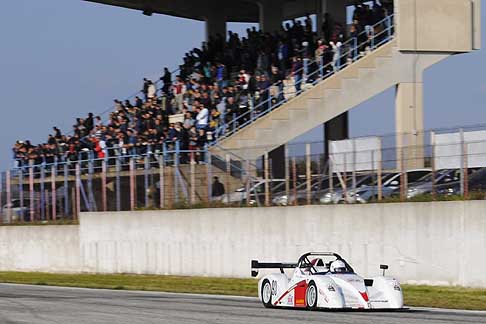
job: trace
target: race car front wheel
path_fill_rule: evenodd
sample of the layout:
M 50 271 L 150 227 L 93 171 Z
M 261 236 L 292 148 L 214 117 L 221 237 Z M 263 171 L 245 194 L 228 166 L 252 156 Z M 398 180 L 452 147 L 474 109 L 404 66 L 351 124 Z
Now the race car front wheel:
M 316 285 L 313 281 L 309 283 L 309 284 L 306 291 L 306 298 L 307 308 L 313 310 L 317 308 L 318 293 Z
M 272 289 L 271 284 L 269 280 L 265 279 L 262 284 L 261 292 L 262 300 L 263 305 L 267 308 L 271 308 L 273 307 L 272 302 Z

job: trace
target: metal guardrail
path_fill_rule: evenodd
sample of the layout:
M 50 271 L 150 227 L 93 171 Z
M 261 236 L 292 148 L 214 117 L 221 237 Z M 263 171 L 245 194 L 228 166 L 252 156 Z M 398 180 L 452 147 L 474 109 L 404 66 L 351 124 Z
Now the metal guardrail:
M 374 50 L 393 39 L 394 29 L 394 15 L 390 15 L 376 24 L 372 28 L 372 35 L 365 30 L 355 37 L 351 38 L 344 42 L 338 50 L 345 49 L 344 53 L 334 58 L 332 62 L 324 65 L 322 56 L 320 61 L 304 58 L 304 65 L 301 69 L 291 72 L 295 75 L 301 75 L 301 79 L 296 80 L 296 88 L 295 97 L 308 90 L 301 86 L 310 83 L 314 85 L 321 81 L 326 79 L 350 64 L 360 59 L 360 48 L 369 46 L 370 50 Z M 284 98 L 279 82 L 272 85 L 264 91 L 269 93 L 271 87 L 279 87 L 279 92 L 276 97 L 268 96 L 268 99 L 255 105 L 251 104 L 250 110 L 234 118 L 229 123 L 224 123 L 215 131 L 217 140 L 210 145 L 214 145 L 220 140 L 229 137 L 241 129 L 247 126 L 268 113 L 289 101 L 289 98 Z M 380 26 L 386 26 L 383 30 L 374 35 L 374 29 Z M 309 74 L 309 67 L 313 65 L 319 67 Z M 360 44 L 358 40 L 364 36 L 368 39 Z M 345 60 L 344 64 L 341 63 Z

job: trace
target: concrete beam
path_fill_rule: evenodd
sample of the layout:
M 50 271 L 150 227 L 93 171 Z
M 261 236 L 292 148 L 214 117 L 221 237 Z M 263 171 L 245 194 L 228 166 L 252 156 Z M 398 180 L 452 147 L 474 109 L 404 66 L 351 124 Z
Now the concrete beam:
M 283 12 L 283 5 L 282 1 L 278 0 L 261 0 L 258 4 L 260 9 L 259 14 L 259 19 L 260 29 L 266 32 L 272 33 L 276 31 L 280 31 L 282 27 L 282 23 L 284 19 Z
M 396 139 L 397 155 L 397 165 L 398 169 L 407 169 L 420 168 L 424 166 L 424 127 L 423 104 L 423 82 L 400 83 L 396 86 L 396 129 L 397 135 Z M 402 157 L 407 157 L 405 161 Z
M 346 25 L 347 19 L 347 3 L 342 1 L 330 0 L 321 0 L 322 2 L 322 13 L 329 13 L 334 21 Z
M 214 9 L 216 10 L 211 10 L 206 14 L 205 18 L 206 40 L 209 40 L 210 36 L 216 36 L 219 34 L 225 38 L 226 38 L 227 28 L 226 20 L 227 20 L 224 10 L 218 10 Z

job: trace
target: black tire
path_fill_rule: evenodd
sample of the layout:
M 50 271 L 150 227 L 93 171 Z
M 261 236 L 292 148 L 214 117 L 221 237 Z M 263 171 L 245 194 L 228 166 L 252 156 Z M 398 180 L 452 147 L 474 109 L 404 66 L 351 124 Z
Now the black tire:
M 308 286 L 306 292 L 306 300 L 307 308 L 311 310 L 313 310 L 317 309 L 318 299 L 318 291 L 316 285 L 313 281 L 311 281 Z
M 271 284 L 269 280 L 265 279 L 262 284 L 261 289 L 261 294 L 262 302 L 265 308 L 271 308 L 273 307 L 272 302 L 272 288 Z

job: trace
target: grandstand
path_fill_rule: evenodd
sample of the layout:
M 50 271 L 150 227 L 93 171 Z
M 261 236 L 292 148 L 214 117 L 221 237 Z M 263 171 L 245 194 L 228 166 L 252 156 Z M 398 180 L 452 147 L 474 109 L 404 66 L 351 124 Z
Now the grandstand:
M 285 143 L 320 125 L 325 124 L 324 143 L 348 138 L 348 111 L 390 87 L 396 86 L 396 136 L 397 162 L 403 153 L 409 161 L 408 167 L 424 168 L 423 107 L 423 70 L 453 55 L 480 49 L 479 24 L 479 1 L 448 0 L 447 7 L 438 2 L 419 0 L 373 1 L 345 1 L 333 0 L 311 1 L 264 0 L 260 1 L 92 1 L 140 10 L 147 15 L 160 13 L 206 21 L 207 39 L 200 48 L 189 51 L 176 71 L 166 70 L 159 80 L 144 80 L 143 89 L 136 97 L 117 101 L 107 117 L 90 113 L 86 118 L 78 118 L 71 134 L 55 128 L 46 143 L 37 145 L 27 141 L 18 141 L 14 146 L 15 172 L 29 175 L 31 182 L 38 181 L 41 201 L 45 202 L 43 182 L 47 176 L 54 175 L 52 182 L 63 181 L 64 210 L 70 210 L 75 203 L 81 211 L 81 198 L 87 203 L 84 209 L 93 210 L 100 205 L 107 206 L 107 195 L 99 195 L 104 201 L 101 205 L 91 187 L 97 173 L 101 173 L 101 191 L 105 192 L 107 170 L 115 168 L 117 192 L 124 180 L 131 185 L 140 177 L 146 191 L 140 193 L 148 203 L 147 183 L 156 170 L 165 166 L 177 168 L 160 171 L 162 177 L 176 175 L 172 195 L 210 198 L 209 184 L 203 183 L 189 190 L 182 184 L 198 169 L 210 164 L 227 176 L 224 180 L 232 190 L 242 177 L 254 178 L 270 171 L 272 178 L 283 178 L 288 170 L 285 166 Z M 228 21 L 259 22 L 261 29 L 249 29 L 244 37 L 225 30 Z M 122 210 L 121 201 L 131 201 L 130 208 L 136 206 L 136 189 L 132 188 L 126 200 L 118 196 L 115 209 Z M 90 184 L 84 193 L 78 188 L 85 169 Z M 78 189 L 74 204 L 69 199 L 71 186 Z M 162 192 L 158 204 L 163 205 L 168 196 Z M 137 164 L 143 165 L 144 173 L 137 173 Z M 179 166 L 189 164 L 186 174 Z M 65 179 L 54 178 L 63 174 Z M 408 151 L 403 147 L 415 147 Z

